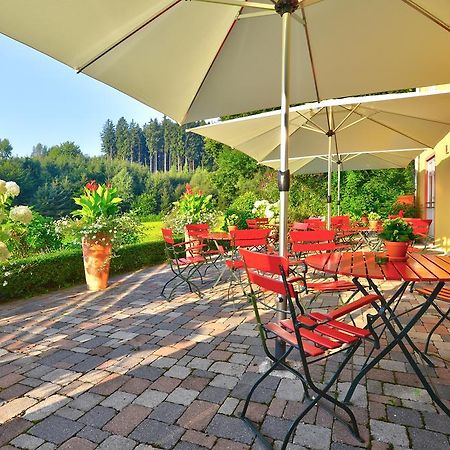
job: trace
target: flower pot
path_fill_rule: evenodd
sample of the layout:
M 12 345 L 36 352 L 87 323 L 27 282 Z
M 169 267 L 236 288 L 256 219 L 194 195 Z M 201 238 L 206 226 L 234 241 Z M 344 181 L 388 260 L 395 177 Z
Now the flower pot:
M 398 242 L 384 241 L 386 253 L 390 261 L 403 261 L 407 259 L 407 250 L 410 242 Z
M 228 231 L 231 232 L 231 231 L 235 231 L 237 230 L 237 226 L 235 225 L 229 225 L 228 227 Z
M 375 230 L 373 231 L 377 230 L 379 222 L 378 220 L 369 220 L 369 229 L 371 230 Z
M 83 257 L 85 272 L 86 283 L 90 291 L 97 291 L 105 289 L 108 285 L 109 271 L 112 247 L 110 237 L 105 235 L 98 235 L 94 238 L 84 237 L 82 241 Z

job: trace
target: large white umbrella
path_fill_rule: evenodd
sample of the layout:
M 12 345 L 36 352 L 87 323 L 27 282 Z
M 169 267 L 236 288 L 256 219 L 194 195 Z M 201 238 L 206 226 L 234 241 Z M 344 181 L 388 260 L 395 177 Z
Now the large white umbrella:
M 341 153 L 354 154 L 407 149 L 421 149 L 433 147 L 450 131 L 450 89 L 437 92 L 416 92 L 349 98 L 302 105 L 289 109 L 290 135 L 290 165 L 293 170 L 300 169 L 299 164 L 313 163 L 302 158 L 324 155 L 327 148 L 328 194 L 328 226 L 330 225 L 331 205 L 331 188 L 332 154 L 336 153 L 336 161 Z M 276 168 L 280 166 L 280 148 L 278 137 L 280 130 L 280 110 L 212 124 L 190 130 L 242 151 L 262 163 Z M 380 161 L 375 162 L 373 155 L 371 159 L 376 168 Z
M 331 158 L 331 170 L 337 172 L 337 214 L 340 215 L 341 172 L 352 170 L 373 170 L 397 168 L 404 168 L 425 149 L 407 149 L 405 150 L 399 150 L 342 154 L 337 155 L 333 154 Z M 328 155 L 324 155 L 319 156 L 290 158 L 290 169 L 293 174 L 314 174 L 328 172 Z M 279 169 L 279 159 L 272 161 L 265 161 L 264 164 L 275 169 Z

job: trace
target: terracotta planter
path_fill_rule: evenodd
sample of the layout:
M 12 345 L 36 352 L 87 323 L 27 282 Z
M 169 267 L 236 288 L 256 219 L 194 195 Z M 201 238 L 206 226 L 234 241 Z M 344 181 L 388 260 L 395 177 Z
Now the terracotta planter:
M 109 272 L 112 247 L 110 237 L 103 235 L 98 235 L 96 239 L 84 237 L 82 241 L 83 257 L 85 272 L 86 283 L 90 291 L 97 291 L 105 289 L 108 285 Z
M 235 225 L 229 225 L 228 227 L 228 231 L 231 232 L 231 231 L 235 231 L 237 230 L 237 226 Z
M 374 221 L 375 220 L 369 220 L 369 229 L 371 230 L 375 230 L 373 231 L 377 230 L 379 222 L 378 220 Z
M 408 247 L 410 242 L 396 242 L 386 241 L 384 242 L 386 250 L 386 253 L 389 259 L 393 261 L 399 261 L 406 260 L 407 256 L 406 257 Z

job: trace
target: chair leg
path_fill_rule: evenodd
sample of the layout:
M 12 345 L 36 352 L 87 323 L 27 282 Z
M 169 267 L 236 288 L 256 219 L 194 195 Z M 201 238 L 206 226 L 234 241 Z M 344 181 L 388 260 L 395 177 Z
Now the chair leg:
M 438 321 L 433 327 L 430 331 L 427 337 L 424 353 L 428 353 L 428 349 L 431 339 L 431 338 L 435 331 L 441 324 L 445 319 L 450 319 L 450 308 L 448 309 L 446 313 L 445 313 L 439 308 L 435 305 L 433 303 L 433 305 L 437 311 L 438 311 L 441 316 L 441 317 Z

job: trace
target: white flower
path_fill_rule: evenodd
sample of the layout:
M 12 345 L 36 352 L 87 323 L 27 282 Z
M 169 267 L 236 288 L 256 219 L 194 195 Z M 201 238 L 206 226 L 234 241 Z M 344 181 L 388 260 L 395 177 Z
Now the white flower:
M 270 206 L 268 206 L 267 208 L 266 206 L 265 213 L 265 217 L 269 219 L 273 218 L 274 217 L 274 213 L 270 208 Z
M 6 182 L 5 181 L 0 179 L 0 195 L 3 194 L 5 194 L 7 190 L 6 186 Z
M 32 212 L 29 207 L 25 206 L 16 206 L 10 209 L 10 219 L 14 221 L 20 222 L 26 225 L 30 223 L 32 219 Z
M 0 241 L 0 263 L 1 261 L 5 261 L 9 258 L 10 254 L 6 245 L 6 244 Z
M 8 181 L 10 182 L 6 182 L 6 190 L 9 196 L 12 197 L 17 197 L 20 193 L 20 188 L 17 183 L 16 183 L 12 181 Z

